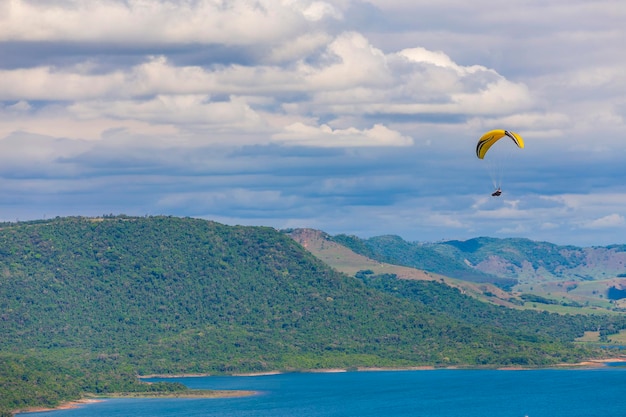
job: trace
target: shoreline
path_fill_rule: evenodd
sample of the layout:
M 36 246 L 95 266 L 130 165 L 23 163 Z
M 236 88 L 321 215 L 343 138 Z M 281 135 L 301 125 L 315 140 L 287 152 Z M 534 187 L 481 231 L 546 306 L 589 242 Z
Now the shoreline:
M 331 373 L 354 372 L 417 371 L 440 370 L 463 370 L 488 369 L 502 371 L 515 371 L 549 369 L 583 370 L 607 367 L 609 363 L 626 363 L 626 355 L 615 358 L 595 359 L 569 364 L 559 364 L 551 366 L 541 367 L 508 366 L 502 367 L 462 367 L 458 366 L 438 367 L 429 365 L 423 366 L 397 368 L 383 367 L 332 368 L 291 371 L 269 371 L 265 372 L 232 374 L 228 376 L 250 377 L 278 375 L 290 373 Z M 257 391 L 222 390 L 191 390 L 186 392 L 156 393 L 114 393 L 97 397 L 88 395 L 84 398 L 63 403 L 56 407 L 31 407 L 24 409 L 14 410 L 13 414 L 23 414 L 39 412 L 48 412 L 60 410 L 77 408 L 82 406 L 115 398 L 170 398 L 187 399 L 210 398 L 234 398 L 255 395 L 259 395 Z M 209 373 L 185 373 L 181 374 L 153 374 L 137 376 L 139 379 L 162 378 L 190 378 L 216 376 Z
M 101 402 L 104 399 L 86 398 L 82 398 L 84 399 L 75 400 L 62 403 L 55 407 L 29 407 L 24 409 L 12 410 L 13 414 L 22 414 L 40 412 L 48 412 L 62 410 L 73 409 L 78 408 L 84 405 Z
M 164 399 L 170 398 L 177 399 L 221 398 L 234 398 L 250 396 L 259 394 L 257 391 L 243 390 L 222 390 L 200 389 L 190 389 L 186 391 L 176 392 L 158 392 L 136 393 L 132 392 L 126 393 L 113 393 L 101 396 L 100 400 L 119 398 Z
M 604 359 L 592 359 L 575 364 L 569 366 L 585 367 L 589 367 L 593 368 L 606 366 L 610 363 L 626 363 L 626 357 L 622 356 L 621 357 Z M 564 364 L 559 366 L 567 367 L 570 364 Z
M 258 395 L 259 393 L 255 391 L 241 390 L 190 390 L 185 392 L 147 393 L 112 393 L 107 395 L 97 396 L 87 396 L 82 399 L 64 402 L 55 407 L 30 407 L 12 411 L 13 414 L 22 414 L 48 412 L 78 408 L 85 405 L 102 402 L 108 399 L 126 399 L 130 398 L 143 399 L 164 399 L 171 398 L 175 399 L 230 398 L 234 398 Z
M 244 373 L 237 373 L 219 376 L 248 377 L 267 376 L 294 373 L 331 373 L 354 372 L 373 372 L 396 371 L 448 370 L 475 370 L 479 369 L 492 370 L 527 370 L 550 369 L 563 369 L 567 368 L 576 369 L 589 369 L 607 366 L 610 363 L 626 363 L 626 355 L 614 358 L 596 359 L 591 359 L 576 363 L 566 363 L 537 367 L 513 366 L 490 367 L 464 366 L 442 366 L 427 365 L 411 367 L 372 367 L 338 368 L 312 369 L 283 371 L 272 371 Z M 204 373 L 194 373 L 192 374 L 151 374 L 138 376 L 139 379 L 162 378 L 162 379 L 175 378 L 188 378 L 218 376 L 218 374 Z

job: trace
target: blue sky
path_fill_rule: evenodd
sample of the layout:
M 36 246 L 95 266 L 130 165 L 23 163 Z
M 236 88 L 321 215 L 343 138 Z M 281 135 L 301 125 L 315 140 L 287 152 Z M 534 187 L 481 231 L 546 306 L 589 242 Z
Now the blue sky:
M 626 26 L 626 4 L 620 0 L 514 0 L 504 3 L 493 0 L 460 1 L 380 0 L 4 0 L 0 2 L 0 220 L 13 221 L 72 215 L 95 216 L 106 214 L 191 216 L 232 224 L 317 228 L 332 234 L 350 234 L 365 237 L 394 233 L 411 242 L 480 237 L 520 237 L 581 246 L 626 243 Z M 502 197 L 491 198 L 493 187 L 486 161 L 477 160 L 474 151 L 478 136 L 490 129 L 509 129 L 522 135 L 527 146 L 521 151 L 511 141 L 498 143 L 505 155 Z

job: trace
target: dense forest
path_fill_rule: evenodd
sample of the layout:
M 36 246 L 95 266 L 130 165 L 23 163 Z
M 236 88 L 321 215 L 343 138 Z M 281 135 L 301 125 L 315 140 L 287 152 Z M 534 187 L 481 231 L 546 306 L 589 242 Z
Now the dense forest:
M 273 370 L 293 371 L 320 368 L 439 366 L 542 366 L 604 355 L 602 351 L 573 344 L 573 340 L 588 330 L 618 331 L 626 326 L 622 316 L 583 317 L 508 310 L 480 303 L 445 285 L 422 282 L 400 282 L 392 277 L 363 275 L 360 280 L 332 270 L 283 233 L 268 227 L 227 226 L 214 222 L 188 218 L 107 216 L 100 218 L 75 217 L 0 225 L 0 386 L 0 411 L 36 405 L 51 405 L 89 393 L 147 390 L 135 376 L 150 374 L 259 372 Z M 158 389 L 179 389 L 166 384 Z
M 464 295 L 460 291 L 452 289 L 446 285 L 435 281 L 424 281 L 402 280 L 390 275 L 377 275 L 369 274 L 364 270 L 356 276 L 370 287 L 408 299 L 435 313 L 451 315 L 465 322 L 480 326 L 490 326 L 520 333 L 518 337 L 525 338 L 531 335 L 568 342 L 580 337 L 583 329 L 599 331 L 600 340 L 606 340 L 607 336 L 618 332 L 626 327 L 626 316 L 620 315 L 558 314 L 528 310 L 518 310 L 486 303 Z

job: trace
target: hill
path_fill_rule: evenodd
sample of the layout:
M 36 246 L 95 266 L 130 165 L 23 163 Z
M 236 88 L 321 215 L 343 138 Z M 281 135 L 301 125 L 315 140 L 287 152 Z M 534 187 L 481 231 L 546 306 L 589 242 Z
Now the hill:
M 358 254 L 335 242 L 331 236 L 323 232 L 310 229 L 296 229 L 284 231 L 318 257 L 337 269 L 348 274 L 352 274 L 368 286 L 409 300 L 427 308 L 431 313 L 451 315 L 473 325 L 498 327 L 503 329 L 516 330 L 525 335 L 545 335 L 563 341 L 571 341 L 579 337 L 581 328 L 592 328 L 594 322 L 598 325 L 597 329 L 605 336 L 617 331 L 625 319 L 615 318 L 615 322 L 608 318 L 588 317 L 582 314 L 575 315 L 565 314 L 539 314 L 535 312 L 501 307 L 503 299 L 513 297 L 502 290 L 498 295 L 485 296 L 484 292 L 491 290 L 498 291 L 490 284 L 477 284 L 447 277 L 411 268 L 378 262 Z M 519 307 L 518 303 L 510 303 L 511 306 Z
M 375 260 L 366 256 L 360 253 L 366 253 L 376 257 L 376 254 L 370 251 L 365 247 L 360 248 L 359 254 L 341 243 L 343 236 L 333 237 L 322 231 L 311 229 L 290 229 L 283 231 L 321 260 L 333 268 L 350 276 L 359 277 L 365 275 L 392 276 L 405 280 L 413 280 L 436 281 L 444 283 L 448 286 L 457 289 L 464 294 L 499 305 L 513 307 L 520 303 L 511 303 L 512 295 L 492 283 L 501 281 L 492 276 L 484 282 L 475 282 L 451 277 L 437 273 L 402 265 Z M 351 243 L 359 243 L 358 238 L 351 237 Z
M 499 239 L 482 237 L 463 241 L 456 240 L 432 243 L 407 242 L 397 236 L 380 236 L 362 240 L 354 236 L 338 235 L 330 239 L 376 261 L 416 268 L 431 273 L 476 283 L 491 283 L 510 292 L 511 296 L 522 295 L 522 299 L 538 301 L 546 305 L 554 304 L 591 307 L 615 311 L 626 311 L 626 252 L 626 245 L 613 245 L 605 247 L 582 248 L 571 246 L 561 246 L 545 242 L 537 242 L 526 239 Z
M 334 241 L 348 247 L 358 253 L 369 257 L 373 259 L 394 264 L 407 266 L 450 277 L 472 282 L 478 282 L 493 283 L 503 287 L 509 287 L 517 283 L 514 278 L 492 274 L 472 267 L 439 251 L 437 246 L 408 242 L 397 236 L 380 236 L 367 239 L 360 239 L 354 236 L 339 235 L 332 237 Z
M 331 268 L 285 234 L 267 227 L 227 226 L 209 221 L 188 218 L 111 216 L 100 218 L 75 217 L 0 225 L 0 366 L 0 380 L 12 386 L 15 375 L 38 375 L 36 379 L 18 383 L 42 391 L 32 402 L 56 401 L 78 392 L 106 392 L 139 389 L 133 377 L 138 374 L 223 373 L 362 367 L 550 365 L 561 362 L 573 362 L 604 353 L 571 343 L 586 331 L 601 329 L 605 334 L 626 327 L 618 318 L 581 316 L 571 321 L 560 315 L 528 312 L 502 320 L 503 307 L 485 306 L 441 283 L 413 280 L 407 288 L 397 277 L 371 274 L 358 280 Z M 3 397 L 0 409 L 15 402 L 16 398 Z M 76 384 L 64 384 L 58 374 L 68 376 Z M 51 381 L 44 390 L 36 381 Z

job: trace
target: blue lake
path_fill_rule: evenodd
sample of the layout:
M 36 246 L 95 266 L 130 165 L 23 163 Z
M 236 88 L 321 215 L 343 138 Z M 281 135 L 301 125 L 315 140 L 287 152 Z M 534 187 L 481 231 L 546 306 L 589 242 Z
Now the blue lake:
M 302 373 L 244 377 L 200 377 L 167 379 L 180 382 L 191 388 L 239 390 L 254 390 L 260 394 L 248 397 L 221 399 L 111 399 L 74 409 L 40 413 L 28 413 L 20 416 L 73 417 L 184 417 L 225 417 L 339 416 L 344 417 L 358 416 L 467 417 L 562 417 L 626 416 L 626 367 L 610 367 L 582 370 L 531 370 L 525 371 L 457 370 L 401 371 L 326 373 Z

